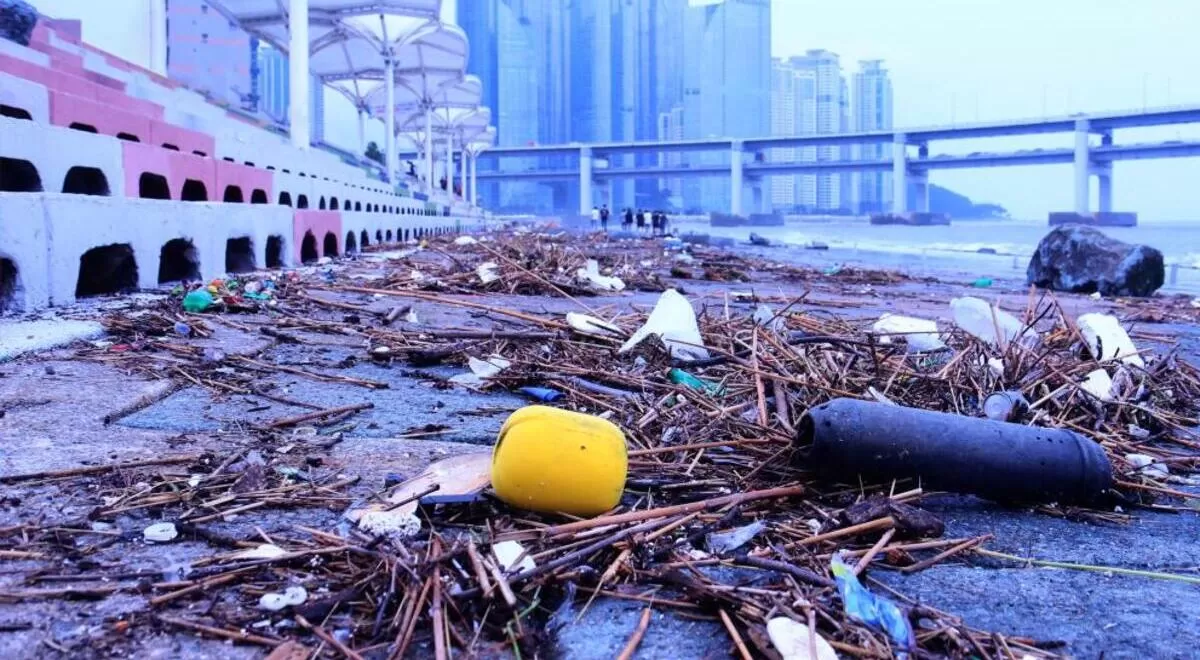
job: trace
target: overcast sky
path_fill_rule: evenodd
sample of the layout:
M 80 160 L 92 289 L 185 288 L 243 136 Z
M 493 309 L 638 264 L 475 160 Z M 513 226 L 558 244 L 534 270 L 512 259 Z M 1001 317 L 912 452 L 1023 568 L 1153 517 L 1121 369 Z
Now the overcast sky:
M 784 57 L 820 47 L 839 53 L 848 76 L 862 59 L 885 59 L 894 81 L 896 126 L 943 124 L 1177 104 L 1200 104 L 1200 0 L 772 0 L 772 51 Z M 1017 216 L 1036 218 L 1051 210 L 1070 210 L 1073 204 L 1071 167 L 1066 165 L 1025 168 L 999 168 L 935 173 L 932 180 L 978 199 L 1004 204 Z M 1139 211 L 1144 219 L 1200 219 L 1200 158 L 1117 163 L 1114 174 L 1114 203 L 1118 210 Z M 145 58 L 145 18 L 131 9 L 146 0 L 34 0 L 34 5 L 52 15 L 84 17 L 86 38 L 134 60 Z M 1070 135 L 932 144 L 933 154 L 1070 146 Z M 1117 132 L 1116 143 L 1157 140 L 1200 139 L 1200 125 Z M 358 140 L 354 121 L 327 127 L 329 139 L 350 146 Z M 373 121 L 369 137 L 380 140 L 383 128 Z M 448 19 L 455 5 L 479 0 L 446 0 Z M 335 108 L 342 100 L 332 93 L 326 99 Z M 1093 209 L 1097 187 L 1092 181 Z
M 848 76 L 862 59 L 886 59 L 894 83 L 896 126 L 922 125 L 1122 109 L 1200 102 L 1200 0 L 773 0 L 772 51 L 781 58 L 819 47 L 839 53 Z M 1114 173 L 1114 204 L 1118 210 L 1140 211 L 1145 219 L 1200 219 L 1200 158 L 1117 163 Z M 1048 210 L 1071 210 L 1073 197 L 1070 165 L 1027 168 L 1001 168 L 934 173 L 932 181 L 978 198 L 1005 204 L 1017 215 L 1040 217 Z M 1018 139 L 934 143 L 930 151 L 949 153 L 1068 146 L 1068 135 Z M 1200 138 L 1200 126 L 1117 132 L 1115 142 Z M 1092 182 L 1093 209 L 1097 186 Z

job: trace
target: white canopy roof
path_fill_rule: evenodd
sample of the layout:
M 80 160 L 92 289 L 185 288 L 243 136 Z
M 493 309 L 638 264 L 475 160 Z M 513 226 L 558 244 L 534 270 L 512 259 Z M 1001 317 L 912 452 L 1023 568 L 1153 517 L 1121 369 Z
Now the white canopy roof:
M 309 0 L 310 70 L 321 80 L 349 98 L 360 109 L 367 108 L 366 98 L 383 83 L 386 58 L 390 53 L 396 63 L 397 81 L 417 78 L 425 67 L 436 82 L 459 78 L 466 67 L 467 39 L 461 29 L 441 23 L 438 18 L 443 0 Z M 248 31 L 286 53 L 289 47 L 287 2 L 283 0 L 209 0 L 210 4 Z
M 426 101 L 430 100 L 435 108 L 458 108 L 475 109 L 482 100 L 482 81 L 475 75 L 466 75 L 460 79 L 445 84 L 430 95 L 423 94 L 414 81 L 402 79 L 398 82 L 395 101 L 395 112 L 401 124 L 422 111 Z M 385 110 L 386 98 L 385 90 L 380 86 L 371 92 L 366 99 L 367 106 L 374 115 L 382 116 Z
M 489 109 L 485 107 L 473 108 L 435 108 L 433 115 L 433 134 L 430 139 L 435 143 L 444 144 L 447 139 L 451 140 L 452 149 L 471 145 L 474 140 L 491 129 L 494 137 L 494 129 L 491 125 L 491 114 Z M 425 134 L 425 122 L 423 112 L 409 117 L 406 121 L 397 123 L 397 132 L 422 150 Z

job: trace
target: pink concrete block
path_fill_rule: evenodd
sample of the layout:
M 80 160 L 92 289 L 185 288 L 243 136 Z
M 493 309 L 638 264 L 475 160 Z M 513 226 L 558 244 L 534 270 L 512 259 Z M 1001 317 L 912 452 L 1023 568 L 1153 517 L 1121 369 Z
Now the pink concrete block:
M 50 111 L 51 123 L 55 125 L 69 127 L 76 123 L 92 127 L 100 134 L 114 136 L 133 136 L 140 142 L 146 141 L 151 136 L 150 119 L 87 99 L 60 91 L 50 91 Z
M 95 71 L 86 68 L 83 73 L 83 77 L 88 80 L 104 87 L 112 89 L 123 93 L 126 89 L 125 83 L 121 81 Z
M 215 139 L 209 135 L 160 121 L 152 121 L 151 126 L 151 142 L 157 146 L 172 145 L 182 152 L 190 154 L 199 152 L 207 156 L 212 156 L 215 150 Z
M 342 254 L 342 220 L 341 213 L 336 211 L 306 210 L 295 210 L 294 214 L 293 227 L 293 237 L 294 263 L 302 263 L 303 255 L 303 242 L 307 233 L 311 232 L 316 242 L 317 254 L 321 256 L 336 256 L 324 249 L 326 235 L 331 234 L 337 246 L 336 253 Z
M 228 186 L 237 186 L 242 191 L 243 199 L 246 203 L 251 203 L 254 192 L 260 189 L 265 195 L 266 203 L 271 203 L 273 199 L 273 177 L 270 171 L 266 170 L 221 160 L 216 160 L 216 185 L 222 200 Z
M 210 159 L 165 149 L 152 145 L 126 142 L 122 144 L 122 156 L 125 175 L 127 196 L 138 197 L 142 195 L 142 175 L 149 174 L 167 178 L 170 199 L 182 200 L 188 179 L 203 184 L 204 200 L 209 201 L 220 200 L 217 190 L 215 162 Z

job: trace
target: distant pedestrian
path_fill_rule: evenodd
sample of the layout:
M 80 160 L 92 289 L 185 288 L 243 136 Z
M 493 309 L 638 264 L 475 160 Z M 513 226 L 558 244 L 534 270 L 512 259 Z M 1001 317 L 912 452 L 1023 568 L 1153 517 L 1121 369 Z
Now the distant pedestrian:
M 600 209 L 600 219 L 602 230 L 607 233 L 608 221 L 610 216 L 610 212 L 606 204 Z
M 636 218 L 637 229 L 639 234 L 645 234 L 646 220 L 645 213 L 643 209 L 639 209 L 637 213 Z
M 627 207 L 625 211 L 623 226 L 624 231 L 632 231 L 634 220 L 634 216 L 632 208 Z
M 662 235 L 664 236 L 668 235 L 668 230 L 669 222 L 668 217 L 665 211 L 660 212 L 660 219 Z
M 591 225 L 593 230 L 595 229 L 601 218 L 600 208 L 594 206 L 591 212 Z
M 651 230 L 652 236 L 658 237 L 660 230 L 660 215 L 658 211 L 653 211 L 651 214 Z

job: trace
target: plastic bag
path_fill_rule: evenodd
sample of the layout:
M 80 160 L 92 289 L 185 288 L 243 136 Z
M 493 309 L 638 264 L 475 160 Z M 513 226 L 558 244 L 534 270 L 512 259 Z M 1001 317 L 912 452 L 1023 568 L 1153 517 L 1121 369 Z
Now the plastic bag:
M 486 379 L 492 378 L 511 366 L 511 362 L 499 356 L 493 356 L 483 360 L 473 357 L 469 357 L 468 362 L 470 372 L 451 377 L 449 381 L 457 384 L 478 387 L 484 385 Z
M 911 352 L 922 352 L 938 350 L 945 346 L 939 337 L 937 325 L 935 321 L 893 314 L 884 314 L 872 326 L 873 331 L 879 333 L 887 333 L 880 337 L 880 343 L 889 344 L 893 339 L 892 335 L 901 335 L 906 341 L 908 348 Z
M 910 657 L 905 651 L 915 650 L 915 639 L 911 624 L 904 612 L 891 600 L 873 593 L 862 586 L 852 568 L 835 555 L 832 561 L 832 570 L 842 599 L 845 612 L 853 619 L 882 631 L 888 635 L 895 647 L 895 657 L 902 659 Z
M 488 284 L 499 279 L 498 264 L 489 261 L 481 264 L 477 267 L 476 272 L 482 284 Z
M 1016 340 L 1027 346 L 1035 343 L 1037 339 L 1036 334 L 1031 330 L 1025 332 L 1025 327 L 1018 319 L 981 299 L 969 297 L 951 299 L 950 304 L 956 325 L 968 333 L 983 341 L 1003 348 Z
M 627 353 L 651 335 L 659 335 L 673 357 L 682 360 L 705 359 L 709 357 L 708 351 L 704 348 L 694 310 L 688 300 L 674 289 L 669 289 L 662 294 L 646 322 L 618 351 L 622 354 Z
M 1131 339 L 1116 317 L 1107 314 L 1089 313 L 1080 316 L 1077 321 L 1080 332 L 1084 339 L 1091 354 L 1099 361 L 1103 361 L 1115 359 L 1137 367 L 1144 367 L 1145 363 Z

